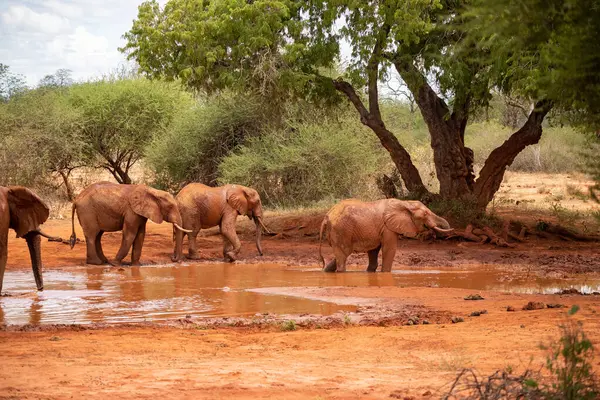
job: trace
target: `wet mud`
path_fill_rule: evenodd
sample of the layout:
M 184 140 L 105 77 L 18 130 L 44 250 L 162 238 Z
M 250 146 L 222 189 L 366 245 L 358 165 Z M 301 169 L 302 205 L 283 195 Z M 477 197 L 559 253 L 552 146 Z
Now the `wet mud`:
M 45 291 L 36 292 L 25 243 L 12 237 L 9 244 L 9 263 L 0 300 L 0 352 L 4 361 L 0 373 L 0 398 L 146 398 L 160 394 L 172 398 L 307 398 L 364 399 L 387 398 L 391 395 L 412 398 L 438 398 L 460 369 L 473 366 L 484 375 L 509 366 L 515 371 L 543 366 L 545 355 L 538 346 L 557 338 L 558 324 L 566 322 L 568 308 L 576 304 L 582 308 L 573 318 L 582 322 L 592 342 L 600 347 L 600 289 L 600 265 L 597 244 L 532 241 L 509 250 L 467 243 L 400 241 L 393 274 L 365 273 L 366 256 L 352 255 L 348 274 L 321 273 L 317 260 L 318 248 L 312 218 L 266 222 L 287 235 L 263 240 L 265 257 L 255 255 L 252 227 L 239 224 L 243 246 L 239 263 L 222 264 L 220 237 L 210 230 L 198 242 L 206 261 L 170 264 L 171 236 L 170 226 L 149 224 L 141 267 L 85 267 L 85 246 L 81 243 L 72 250 L 60 243 L 43 242 Z M 46 231 L 65 237 L 70 236 L 70 221 L 49 221 Z M 114 256 L 121 240 L 119 233 L 104 235 L 105 254 Z M 527 310 L 528 303 L 561 306 Z M 464 300 L 478 294 L 483 300 Z M 332 256 L 329 248 L 325 248 L 326 259 Z

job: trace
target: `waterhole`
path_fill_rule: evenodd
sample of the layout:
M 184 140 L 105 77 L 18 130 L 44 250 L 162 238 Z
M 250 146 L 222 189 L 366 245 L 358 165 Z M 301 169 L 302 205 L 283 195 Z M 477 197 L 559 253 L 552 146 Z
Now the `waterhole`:
M 0 298 L 0 324 L 84 324 L 97 322 L 112 323 L 172 320 L 190 315 L 194 317 L 211 316 L 250 316 L 258 313 L 291 314 L 309 313 L 327 315 L 340 311 L 354 311 L 356 307 L 300 298 L 256 293 L 247 289 L 274 287 L 377 286 L 418 286 L 474 289 L 526 293 L 557 293 L 564 289 L 574 288 L 584 293 L 600 292 L 600 280 L 582 277 L 574 280 L 541 278 L 524 272 L 510 272 L 480 267 L 467 268 L 397 269 L 392 273 L 347 272 L 340 274 L 325 273 L 316 268 L 296 268 L 279 265 L 207 264 L 179 264 L 173 265 L 130 267 L 84 267 L 44 271 L 45 291 L 36 292 L 32 273 L 28 271 L 7 271 L 4 278 L 4 296 Z

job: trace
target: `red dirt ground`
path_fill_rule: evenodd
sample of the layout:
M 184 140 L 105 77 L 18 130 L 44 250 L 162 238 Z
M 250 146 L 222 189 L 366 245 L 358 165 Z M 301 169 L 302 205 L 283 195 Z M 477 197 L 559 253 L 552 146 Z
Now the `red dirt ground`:
M 351 324 L 328 329 L 302 328 L 292 332 L 282 332 L 274 326 L 206 329 L 192 324 L 122 326 L 77 328 L 46 327 L 38 332 L 9 327 L 0 332 L 0 399 L 59 399 L 76 398 L 99 399 L 111 398 L 138 399 L 160 396 L 169 398 L 310 399 L 439 398 L 462 367 L 475 367 L 482 375 L 510 366 L 517 372 L 529 368 L 539 369 L 546 356 L 537 345 L 557 338 L 557 325 L 567 319 L 565 309 L 520 310 L 529 300 L 582 306 L 575 318 L 581 320 L 593 343 L 600 346 L 600 296 L 560 295 L 519 295 L 479 290 L 485 300 L 472 302 L 462 299 L 473 291 L 445 288 L 351 287 L 305 289 L 299 294 L 322 298 L 345 297 L 357 298 L 395 310 L 416 307 L 433 316 L 465 316 L 465 323 L 409 326 L 362 326 Z M 600 271 L 597 243 L 583 244 L 571 242 L 532 241 L 512 249 L 500 249 L 487 245 L 438 241 L 432 244 L 405 240 L 400 243 L 395 266 L 422 266 L 500 265 L 506 268 L 528 265 L 537 274 L 561 277 L 584 273 L 593 275 Z M 263 239 L 265 257 L 257 257 L 249 224 L 239 224 L 243 242 L 242 262 L 276 262 L 289 265 L 317 265 L 318 243 L 314 235 L 321 215 L 267 219 L 268 226 L 285 234 Z M 170 262 L 172 235 L 170 226 L 149 224 L 142 260 L 145 264 Z M 68 245 L 43 241 L 44 268 L 51 269 L 84 264 L 85 244 L 79 244 L 71 251 Z M 10 239 L 8 270 L 30 269 L 26 244 L 22 240 Z M 198 243 L 208 259 L 221 260 L 221 241 L 213 230 Z M 51 220 L 43 226 L 46 232 L 66 238 L 70 235 L 70 220 Z M 121 233 L 104 235 L 105 252 L 109 258 L 117 252 Z M 367 257 L 356 255 L 350 260 L 357 268 L 364 269 Z M 479 317 L 466 317 L 473 310 L 485 309 L 489 312 Z M 515 306 L 517 312 L 506 312 L 507 305 Z M 593 366 L 600 369 L 600 360 L 597 356 Z M 301 289 L 290 287 L 288 295 Z M 326 257 L 331 254 L 326 245 Z

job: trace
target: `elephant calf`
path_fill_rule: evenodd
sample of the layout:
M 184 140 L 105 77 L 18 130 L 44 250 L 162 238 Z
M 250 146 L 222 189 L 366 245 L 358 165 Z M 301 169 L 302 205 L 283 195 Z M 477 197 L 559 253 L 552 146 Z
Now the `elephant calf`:
M 364 202 L 352 199 L 343 201 L 332 207 L 327 214 L 322 222 L 319 236 L 319 256 L 326 272 L 345 272 L 347 257 L 354 252 L 367 252 L 369 260 L 367 271 L 376 272 L 378 265 L 378 253 L 382 250 L 382 272 L 391 272 L 397 245 L 398 235 L 413 237 L 422 232 L 432 229 L 442 233 L 448 233 L 453 231 L 447 221 L 435 214 L 419 201 L 403 201 L 395 199 L 388 199 L 370 202 Z M 327 233 L 328 243 L 333 247 L 334 257 L 326 266 L 321 251 L 321 244 L 323 233 Z
M 236 220 L 238 215 L 245 215 L 254 220 L 256 227 L 256 245 L 258 252 L 262 255 L 261 239 L 262 215 L 262 208 L 260 196 L 256 190 L 240 185 L 227 185 L 220 187 L 211 187 L 198 183 L 192 183 L 185 186 L 176 197 L 182 215 L 184 228 L 192 230 L 188 235 L 189 259 L 199 259 L 196 247 L 196 238 L 200 230 L 212 227 L 219 226 L 224 240 L 223 256 L 229 262 L 235 261 L 242 245 L 236 233 Z M 177 232 L 176 239 L 174 261 L 181 259 L 182 251 L 183 232 Z
M 181 227 L 182 219 L 176 200 L 171 194 L 144 185 L 118 184 L 107 182 L 99 182 L 89 186 L 78 195 L 73 204 L 72 211 L 72 232 L 70 243 L 72 248 L 76 241 L 74 222 L 75 211 L 85 236 L 87 248 L 86 263 L 95 265 L 110 264 L 103 253 L 101 242 L 101 238 L 104 232 L 123 231 L 122 242 L 115 259 L 115 264 L 119 265 L 132 247 L 132 265 L 139 265 L 147 221 L 149 219 L 158 224 L 164 221 L 172 223 L 175 230 L 190 232 Z

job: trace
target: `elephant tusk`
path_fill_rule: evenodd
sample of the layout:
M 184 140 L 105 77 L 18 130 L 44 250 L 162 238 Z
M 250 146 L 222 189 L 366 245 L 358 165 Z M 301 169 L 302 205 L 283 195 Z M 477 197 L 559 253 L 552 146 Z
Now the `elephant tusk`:
M 261 226 L 267 234 L 272 234 L 272 232 L 266 227 L 262 221 L 262 218 L 257 218 Z
M 38 228 L 34 231 L 38 233 L 38 234 L 52 241 L 62 241 L 62 238 L 58 237 L 51 236 L 45 233 Z
M 436 226 L 435 226 L 432 228 L 438 232 L 447 234 L 452 233 L 456 230 L 454 228 L 446 229 L 440 228 Z
M 187 233 L 192 233 L 192 230 L 188 230 L 183 228 L 177 224 L 175 223 L 173 223 L 174 226 L 181 231 Z

